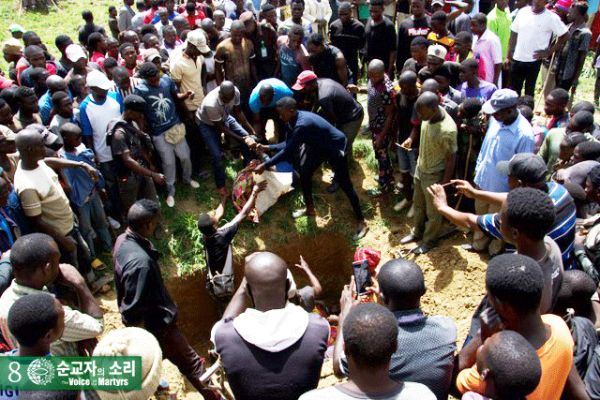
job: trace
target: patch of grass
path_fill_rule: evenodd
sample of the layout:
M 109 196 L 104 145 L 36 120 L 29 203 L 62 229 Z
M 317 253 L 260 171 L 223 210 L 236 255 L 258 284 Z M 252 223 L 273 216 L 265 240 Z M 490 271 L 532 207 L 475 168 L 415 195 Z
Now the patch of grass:
M 95 17 L 95 23 L 104 26 L 108 34 L 110 34 L 108 27 L 108 7 L 112 5 L 119 7 L 122 3 L 114 0 L 96 0 L 92 1 L 76 0 L 56 0 L 60 8 L 50 7 L 48 11 L 30 11 L 18 13 L 20 0 L 0 0 L 0 18 L 3 22 L 0 29 L 0 42 L 9 38 L 8 26 L 12 23 L 18 23 L 26 30 L 36 31 L 53 56 L 60 55 L 54 44 L 55 37 L 61 34 L 67 34 L 77 43 L 77 28 L 84 23 L 80 15 L 83 10 L 91 10 Z M 0 69 L 7 72 L 7 65 L 3 58 L 0 58 Z
M 353 144 L 352 152 L 355 159 L 363 159 L 369 168 L 373 172 L 378 172 L 378 165 L 373 148 L 371 140 L 365 137 L 360 137 L 355 140 Z
M 189 213 L 179 213 L 174 219 L 170 220 L 169 229 L 170 238 L 168 240 L 168 249 L 172 256 L 176 257 L 177 261 L 177 274 L 181 276 L 206 268 L 206 261 L 204 255 L 204 248 L 202 242 L 202 235 L 197 227 L 196 216 Z

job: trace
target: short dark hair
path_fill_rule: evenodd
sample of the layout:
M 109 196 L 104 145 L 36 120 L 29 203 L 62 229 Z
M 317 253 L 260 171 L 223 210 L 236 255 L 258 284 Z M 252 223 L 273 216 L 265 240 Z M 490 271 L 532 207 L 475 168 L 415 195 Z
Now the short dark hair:
M 478 61 L 475 59 L 467 59 L 463 61 L 462 60 L 461 65 L 464 67 L 470 70 L 471 71 L 477 71 L 478 69 Z
M 142 199 L 137 201 L 132 205 L 128 211 L 127 218 L 129 227 L 135 231 L 142 228 L 142 227 L 150 222 L 154 218 L 159 215 L 160 211 L 160 206 L 157 202 L 147 199 Z
M 383 306 L 372 303 L 364 303 L 353 306 L 343 323 L 343 334 L 346 354 L 354 360 L 359 366 L 368 368 L 379 367 L 389 362 L 397 347 L 397 336 L 398 332 L 397 321 L 393 314 Z
M 576 130 L 583 132 L 589 130 L 593 127 L 594 121 L 593 113 L 586 111 L 581 110 L 575 113 L 572 117 L 572 124 Z
M 61 34 L 63 35 L 58 35 L 55 39 L 55 45 L 60 51 L 64 46 L 65 48 L 68 43 L 72 42 L 72 40 L 68 35 Z
M 302 26 L 295 24 L 290 28 L 289 33 L 296 35 L 300 35 L 304 36 L 304 30 Z
M 116 11 L 116 7 L 114 5 L 110 5 L 108 8 L 109 13 L 113 11 Z
M 529 121 L 531 121 L 533 117 L 533 111 L 529 105 L 525 104 L 520 104 L 516 106 L 518 107 L 517 108 L 521 114 L 522 115 Z
M 550 231 L 554 223 L 556 216 L 556 212 L 552 201 L 548 194 L 540 190 L 529 187 L 522 187 L 511 190 L 508 194 L 506 202 L 508 224 L 512 227 L 518 229 L 521 233 L 534 240 L 542 240 L 546 234 Z
M 529 257 L 514 253 L 509 253 L 495 256 L 489 261 L 485 279 L 487 292 L 503 303 L 510 305 L 515 311 L 530 312 L 539 309 L 544 283 L 543 273 L 537 261 Z
M 535 107 L 535 101 L 532 95 L 524 95 L 518 98 L 518 103 L 519 105 L 523 104 L 528 106 L 532 109 L 536 108 Z
M 588 178 L 593 186 L 596 188 L 600 188 L 600 165 L 598 165 L 593 168 L 592 169 L 588 175 Z
M 145 24 L 147 25 L 143 25 L 140 30 L 140 36 L 144 37 L 143 36 L 150 33 L 155 34 L 157 33 L 157 31 L 156 27 L 152 24 Z
M 200 232 L 206 235 L 210 235 L 214 232 L 214 228 L 212 218 L 207 213 L 203 213 L 199 215 L 197 223 L 198 228 Z
M 574 1 L 572 7 L 575 8 L 580 15 L 581 16 L 586 16 L 588 12 L 589 7 L 587 2 L 585 1 L 576 1 L 575 3 Z
M 11 249 L 10 256 L 10 261 L 14 271 L 33 271 L 46 265 L 56 250 L 56 243 L 52 237 L 43 233 L 32 233 L 19 237 L 14 243 Z
M 53 93 L 51 98 L 54 107 L 57 107 L 60 102 L 64 99 L 69 97 L 69 95 L 67 92 L 63 91 L 58 91 Z
M 447 21 L 447 14 L 443 11 L 437 11 L 432 14 L 431 19 L 433 21 L 437 21 L 441 23 L 446 23 Z
M 424 277 L 420 267 L 412 261 L 404 259 L 394 259 L 387 262 L 381 267 L 377 277 L 379 287 L 383 295 L 390 300 L 399 301 L 414 301 L 419 299 L 426 292 Z
M 95 51 L 98 45 L 104 38 L 104 36 L 99 32 L 92 32 L 88 37 L 87 43 L 87 47 L 89 51 Z
M 563 272 L 563 283 L 568 282 L 570 289 L 572 299 L 578 301 L 589 301 L 598 288 L 593 278 L 585 272 L 581 270 L 567 270 Z
M 455 40 L 465 41 L 471 43 L 473 42 L 473 36 L 470 32 L 466 31 L 460 31 L 462 32 L 458 32 L 455 37 Z
M 567 135 L 565 135 L 563 140 L 568 147 L 574 148 L 579 144 L 588 140 L 588 137 L 584 134 L 580 132 L 572 132 Z
M 587 111 L 593 114 L 595 111 L 595 107 L 592 102 L 586 101 L 582 101 L 573 105 L 571 109 L 571 112 L 573 115 L 580 111 Z
M 55 298 L 51 295 L 47 293 L 36 293 L 21 297 L 13 303 L 8 313 L 7 321 L 10 332 L 21 346 L 31 347 L 37 344 L 37 342 L 56 326 L 58 319 L 58 313 L 55 306 Z
M 415 36 L 417 37 L 413 38 L 410 44 L 410 46 L 414 46 L 427 47 L 431 44 L 430 41 L 425 38 L 421 36 Z
M 568 103 L 569 99 L 569 94 L 565 89 L 561 88 L 554 88 L 548 95 L 550 96 L 561 103 L 565 104 L 566 105 Z
M 466 117 L 469 118 L 473 118 L 477 116 L 480 112 L 482 108 L 482 104 L 480 100 L 477 98 L 466 98 L 460 105 L 463 109 Z
M 118 64 L 117 60 L 111 57 L 106 57 L 103 64 L 105 70 L 109 68 L 114 68 L 118 66 Z
M 89 10 L 83 10 L 81 14 L 82 18 L 86 21 L 92 20 L 93 19 L 93 15 L 91 11 Z
M 23 35 L 23 37 L 22 38 L 25 45 L 35 38 L 39 38 L 39 36 L 36 32 L 32 31 L 26 31 Z
M 147 79 L 152 78 L 158 75 L 159 74 L 159 70 L 157 66 L 153 63 L 151 62 L 145 62 L 139 67 L 138 74 L 142 79 Z
M 534 348 L 525 338 L 515 331 L 505 330 L 497 333 L 492 337 L 497 339 L 496 345 L 487 347 L 488 351 L 486 355 L 487 364 L 492 374 L 498 398 L 509 399 L 521 399 L 535 390 L 539 383 L 542 371 L 539 358 Z
M 580 143 L 575 147 L 578 151 L 580 156 L 583 160 L 597 160 L 600 156 L 600 142 L 592 140 L 588 140 L 590 141 L 585 141 Z
M 121 57 L 124 51 L 127 47 L 133 47 L 131 48 L 135 49 L 135 47 L 132 43 L 128 42 L 123 42 L 119 47 L 119 54 L 121 54 Z
M 277 101 L 276 106 L 276 107 L 281 108 L 288 110 L 296 110 L 297 108 L 297 103 L 295 99 L 289 96 L 286 96 Z
M 26 86 L 21 86 L 16 90 L 15 97 L 17 101 L 21 101 L 26 98 L 32 96 L 36 96 L 35 92 L 33 89 Z
M 382 0 L 371 0 L 370 3 L 371 6 L 379 6 L 383 7 L 384 5 L 384 1 Z
M 311 44 L 313 45 L 320 46 L 324 45 L 324 38 L 322 34 L 320 33 L 312 33 L 309 37 L 307 41 L 307 44 Z
M 476 13 L 471 19 L 472 21 L 476 21 L 479 24 L 487 24 L 487 18 L 486 14 L 482 13 Z

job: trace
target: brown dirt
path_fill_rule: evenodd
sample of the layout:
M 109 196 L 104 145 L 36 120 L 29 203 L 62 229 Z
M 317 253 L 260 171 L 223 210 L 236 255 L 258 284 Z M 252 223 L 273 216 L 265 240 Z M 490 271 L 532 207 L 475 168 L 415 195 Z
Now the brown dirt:
M 316 179 L 314 185 L 318 217 L 315 222 L 317 233 L 300 235 L 292 222 L 286 222 L 292 210 L 278 205 L 268 212 L 269 221 L 252 228 L 254 235 L 251 239 L 236 239 L 234 244 L 236 277 L 236 283 L 241 281 L 241 264 L 244 256 L 253 251 L 268 249 L 280 255 L 292 269 L 299 286 L 308 283 L 302 273 L 293 267 L 301 255 L 305 258 L 324 287 L 323 300 L 334 306 L 339 300 L 339 293 L 352 274 L 351 263 L 355 248 L 347 238 L 352 230 L 351 210 L 347 200 L 341 191 L 333 195 L 324 194 L 324 189 L 330 175 L 328 170 Z M 441 242 L 439 247 L 415 260 L 423 269 L 428 290 L 423 298 L 422 307 L 426 313 L 444 315 L 454 318 L 458 327 L 458 345 L 462 343 L 468 329 L 470 316 L 484 294 L 485 259 L 461 249 L 459 245 L 468 241 L 466 235 L 460 232 Z M 359 243 L 382 251 L 382 263 L 397 256 L 398 252 L 410 248 L 399 245 L 399 239 L 409 232 L 410 224 L 404 213 L 392 212 L 393 203 L 398 199 L 394 196 L 378 199 L 370 199 L 364 194 L 365 190 L 375 185 L 372 172 L 362 163 L 352 171 L 353 180 L 365 208 L 370 210 L 367 220 L 371 232 Z M 219 317 L 213 301 L 206 293 L 203 273 L 199 272 L 185 277 L 172 276 L 166 280 L 168 288 L 179 307 L 179 325 L 199 354 L 206 354 L 210 330 Z M 201 399 L 172 364 L 164 361 L 164 376 L 181 399 Z M 115 295 L 112 293 L 100 299 L 105 312 L 106 331 L 123 326 L 116 306 Z M 325 361 L 320 386 L 329 386 L 339 382 L 332 374 L 331 361 Z M 195 214 L 207 207 L 188 200 L 178 202 L 178 209 Z M 336 232 L 320 233 L 325 228 Z M 174 274 L 175 269 L 170 267 L 168 272 Z

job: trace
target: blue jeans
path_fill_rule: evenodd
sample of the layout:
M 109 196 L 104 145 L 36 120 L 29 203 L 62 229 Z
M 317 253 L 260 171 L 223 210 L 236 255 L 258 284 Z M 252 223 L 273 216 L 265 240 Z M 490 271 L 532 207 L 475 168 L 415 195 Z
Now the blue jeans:
M 221 188 L 225 186 L 226 177 L 223 162 L 223 156 L 221 146 L 221 132 L 218 131 L 215 126 L 208 125 L 200 121 L 199 124 L 200 133 L 209 152 L 215 180 L 217 188 Z M 224 119 L 224 125 L 234 133 L 240 137 L 248 136 L 248 132 L 230 115 Z M 240 143 L 240 147 L 244 160 L 244 166 L 248 163 L 249 160 L 253 158 L 251 151 L 244 143 Z
M 101 240 L 104 250 L 110 251 L 112 247 L 112 239 L 108 229 L 108 225 L 102 202 L 97 191 L 94 191 L 86 203 L 78 209 L 79 213 L 79 229 L 89 248 L 92 259 L 96 257 L 94 242 L 94 238 L 98 235 Z

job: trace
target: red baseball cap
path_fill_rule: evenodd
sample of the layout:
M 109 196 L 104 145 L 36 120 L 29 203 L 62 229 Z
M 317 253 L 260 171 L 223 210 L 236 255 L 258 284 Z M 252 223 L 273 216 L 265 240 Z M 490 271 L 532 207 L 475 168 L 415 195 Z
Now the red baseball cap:
M 293 90 L 297 90 L 298 91 L 303 89 L 306 85 L 308 83 L 312 81 L 317 79 L 317 75 L 312 71 L 308 70 L 304 70 L 306 71 L 301 72 L 297 78 L 296 82 L 292 87 Z

